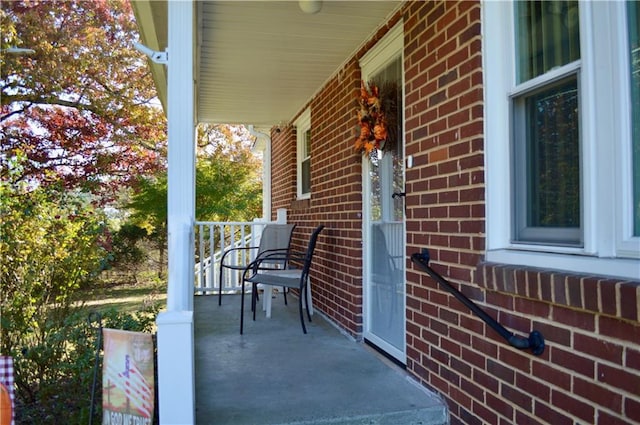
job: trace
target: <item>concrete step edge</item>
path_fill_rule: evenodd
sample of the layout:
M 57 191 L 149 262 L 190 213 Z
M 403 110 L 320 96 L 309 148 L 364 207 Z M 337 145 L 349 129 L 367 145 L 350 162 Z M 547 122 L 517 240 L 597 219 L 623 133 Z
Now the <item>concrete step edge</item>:
M 359 415 L 351 417 L 329 418 L 317 418 L 319 419 L 283 423 L 277 425 L 331 425 L 335 424 L 346 425 L 445 425 L 449 424 L 448 413 L 445 406 L 434 406 L 432 407 L 396 412 L 377 413 L 368 415 Z

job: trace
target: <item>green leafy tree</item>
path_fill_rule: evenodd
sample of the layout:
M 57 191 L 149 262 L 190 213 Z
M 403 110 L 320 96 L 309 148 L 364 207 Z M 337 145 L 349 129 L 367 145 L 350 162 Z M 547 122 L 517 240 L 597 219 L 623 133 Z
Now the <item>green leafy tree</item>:
M 223 125 L 205 125 L 198 128 L 198 158 L 196 166 L 196 219 L 202 221 L 249 221 L 262 215 L 262 188 L 260 178 L 261 163 L 250 150 L 251 138 L 245 128 Z M 162 260 L 166 248 L 167 217 L 167 175 L 163 173 L 154 178 L 141 179 L 138 189 L 127 206 L 131 211 L 130 222 L 146 228 L 154 237 Z
M 113 233 L 110 256 L 109 268 L 117 270 L 119 276 L 123 276 L 128 281 L 138 282 L 138 276 L 148 257 L 143 244 L 149 237 L 147 230 L 139 226 L 128 224 L 123 224 L 117 231 Z
M 198 157 L 196 167 L 196 219 L 203 221 L 235 221 L 250 220 L 261 215 L 262 201 L 262 189 L 260 175 L 261 166 L 259 161 L 250 150 L 250 136 L 244 128 L 225 125 L 203 125 L 198 129 Z M 132 209 L 132 220 L 153 229 L 165 226 L 167 217 L 167 177 L 165 172 L 155 177 L 142 180 L 128 207 Z
M 196 219 L 202 221 L 249 221 L 262 215 L 262 198 L 261 165 L 259 160 L 251 151 L 252 138 L 244 126 L 212 125 L 203 125 L 198 128 L 198 159 L 196 169 Z
M 166 173 L 162 173 L 157 177 L 153 178 L 149 177 L 141 179 L 138 184 L 137 189 L 126 208 L 132 212 L 128 223 L 125 223 L 126 226 L 135 226 L 146 230 L 151 241 L 158 253 L 158 278 L 164 277 L 164 269 L 166 261 L 167 225 L 167 180 Z

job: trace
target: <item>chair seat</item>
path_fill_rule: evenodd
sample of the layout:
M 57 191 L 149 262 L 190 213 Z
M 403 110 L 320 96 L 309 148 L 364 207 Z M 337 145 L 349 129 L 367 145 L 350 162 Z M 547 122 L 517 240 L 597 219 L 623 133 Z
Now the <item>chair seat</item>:
M 276 286 L 281 286 L 289 288 L 299 288 L 302 271 L 301 269 L 287 269 L 283 270 L 263 271 L 245 280 L 249 282 L 259 284 L 264 284 Z

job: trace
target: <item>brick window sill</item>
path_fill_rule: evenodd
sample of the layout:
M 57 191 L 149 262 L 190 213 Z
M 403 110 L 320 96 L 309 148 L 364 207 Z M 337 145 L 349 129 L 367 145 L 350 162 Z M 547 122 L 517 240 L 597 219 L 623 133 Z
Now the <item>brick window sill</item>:
M 523 266 L 484 262 L 477 267 L 478 284 L 482 287 L 491 290 L 512 294 L 521 297 L 582 310 L 636 322 L 640 322 L 640 281 L 602 276 L 598 276 Z

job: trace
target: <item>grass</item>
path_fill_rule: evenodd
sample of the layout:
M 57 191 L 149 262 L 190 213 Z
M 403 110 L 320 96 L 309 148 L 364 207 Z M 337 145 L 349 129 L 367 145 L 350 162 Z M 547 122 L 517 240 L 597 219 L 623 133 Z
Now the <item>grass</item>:
M 82 298 L 87 308 L 100 313 L 110 309 L 114 309 L 121 312 L 128 312 L 133 313 L 144 309 L 145 306 L 153 302 L 157 302 L 161 303 L 160 309 L 164 310 L 166 306 L 166 283 L 160 283 L 155 280 L 148 280 L 132 284 L 107 282 L 88 290 L 83 291 Z

